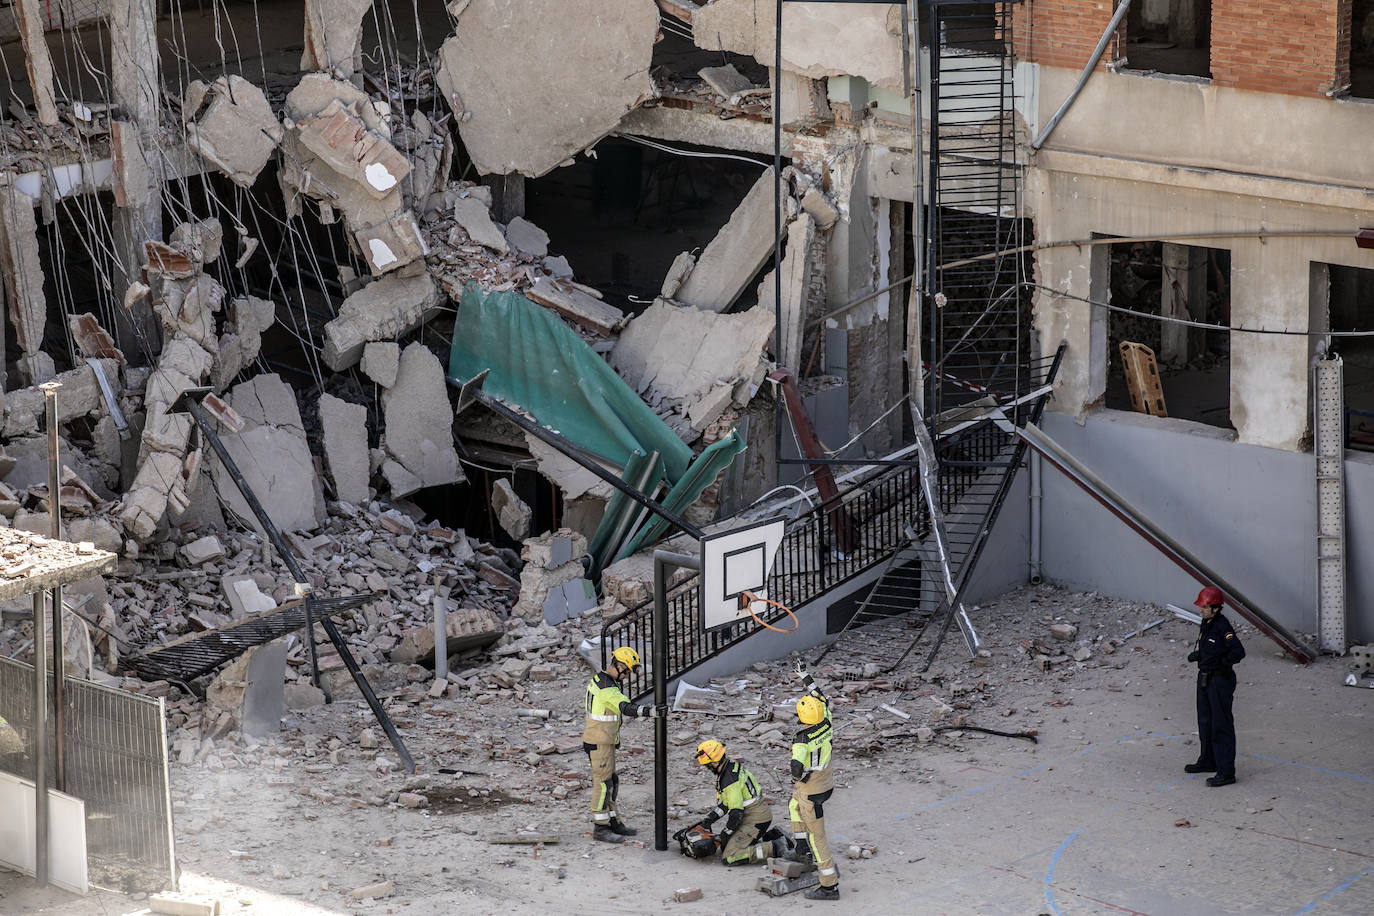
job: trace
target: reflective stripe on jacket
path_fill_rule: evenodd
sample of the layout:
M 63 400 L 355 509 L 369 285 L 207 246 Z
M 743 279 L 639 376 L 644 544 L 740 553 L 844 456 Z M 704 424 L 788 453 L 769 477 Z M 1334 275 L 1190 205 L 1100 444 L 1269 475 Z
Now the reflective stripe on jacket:
M 628 699 L 620 690 L 614 678 L 605 671 L 594 674 L 587 687 L 585 706 L 586 719 L 583 737 L 584 744 L 618 746 L 622 704 L 628 704 Z

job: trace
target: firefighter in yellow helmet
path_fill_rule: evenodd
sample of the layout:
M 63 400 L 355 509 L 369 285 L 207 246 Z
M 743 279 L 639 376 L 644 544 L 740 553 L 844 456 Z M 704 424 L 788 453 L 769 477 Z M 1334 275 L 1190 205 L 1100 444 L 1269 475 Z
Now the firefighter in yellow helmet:
M 772 807 L 764 800 L 756 778 L 741 763 L 730 759 L 723 744 L 716 739 L 706 739 L 698 745 L 695 758 L 698 764 L 708 767 L 716 776 L 717 805 L 693 827 L 709 828 L 722 817 L 726 818 L 725 826 L 717 836 L 722 865 L 732 866 L 764 863 L 768 857 L 785 855 L 788 845 L 782 832 L 772 826 Z
M 652 706 L 632 704 L 619 688 L 618 682 L 629 676 L 642 663 L 635 649 L 621 646 L 613 651 L 608 669 L 596 673 L 589 682 L 586 693 L 583 747 L 588 756 L 592 772 L 591 814 L 593 825 L 593 840 L 618 843 L 638 832 L 619 820 L 616 809 L 619 779 L 615 771 L 615 752 L 619 745 L 621 716 L 658 717 L 665 711 Z
M 833 795 L 832 746 L 833 730 L 826 697 L 814 680 L 798 663 L 794 671 L 802 681 L 807 692 L 797 702 L 797 715 L 802 726 L 793 738 L 790 768 L 794 786 L 789 811 L 796 848 L 795 860 L 816 864 L 820 884 L 805 893 L 808 899 L 835 900 L 839 898 L 838 871 L 826 840 L 823 806 Z

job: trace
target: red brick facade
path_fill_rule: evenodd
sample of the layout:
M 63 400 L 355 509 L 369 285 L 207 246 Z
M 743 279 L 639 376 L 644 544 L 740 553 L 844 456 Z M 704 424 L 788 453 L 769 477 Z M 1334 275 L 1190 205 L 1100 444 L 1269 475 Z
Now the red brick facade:
M 1211 0 L 1211 72 L 1214 85 L 1298 95 L 1320 96 L 1339 91 L 1349 85 L 1352 0 Z M 1049 66 L 1082 68 L 1109 22 L 1115 7 L 1115 0 L 1025 0 L 1014 7 L 1015 48 L 1019 57 Z M 1098 64 L 1100 68 L 1124 55 L 1125 27 L 1123 23 Z
M 1213 0 L 1211 49 L 1213 84 L 1223 86 L 1299 95 L 1325 95 L 1348 85 L 1351 30 L 1351 0 Z
M 1013 33 L 1017 57 L 1049 66 L 1058 66 L 1082 69 L 1114 14 L 1114 0 L 1025 0 L 1013 6 Z M 1126 32 L 1123 25 L 1108 47 L 1097 65 L 1101 68 L 1120 56 Z

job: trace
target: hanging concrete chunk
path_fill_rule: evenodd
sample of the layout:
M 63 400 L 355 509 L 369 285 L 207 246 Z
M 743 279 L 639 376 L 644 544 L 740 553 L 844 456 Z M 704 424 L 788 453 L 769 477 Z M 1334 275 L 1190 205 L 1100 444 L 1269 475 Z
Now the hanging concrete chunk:
M 882 88 L 901 89 L 903 82 L 904 66 L 901 25 L 902 7 L 898 4 L 806 3 L 783 3 L 783 69 L 814 79 L 844 75 L 859 76 Z M 692 11 L 691 20 L 694 44 L 708 51 L 727 51 L 751 56 L 768 67 L 774 66 L 774 6 L 754 0 L 715 0 Z
M 367 409 L 364 405 L 350 403 L 326 393 L 321 396 L 318 403 L 325 461 L 334 484 L 336 499 L 357 504 L 365 503 L 369 497 L 369 462 L 367 444 Z
M 367 127 L 360 117 L 351 113 L 344 103 L 336 99 L 318 113 L 304 119 L 297 124 L 302 144 L 341 175 L 354 181 L 368 193 L 379 199 L 392 192 L 411 171 L 411 164 L 389 141 Z
M 541 176 L 608 134 L 626 113 L 654 94 L 649 74 L 651 53 L 658 30 L 659 9 L 653 0 L 562 0 L 556 3 L 531 3 L 526 0 L 487 0 L 465 6 L 457 16 L 456 34 L 443 44 L 435 80 L 458 118 L 462 141 L 479 172 L 485 174 L 518 172 L 529 177 Z
M 42 345 L 47 315 L 46 299 L 43 290 L 44 274 L 38 247 L 34 200 L 13 187 L 0 189 L 0 229 L 4 244 L 0 246 L 0 270 L 11 323 L 15 331 L 15 339 L 25 358 L 31 358 L 38 354 Z
M 743 75 L 731 64 L 726 64 L 722 66 L 703 68 L 698 74 L 711 88 L 716 93 L 727 98 L 737 93 L 756 88 L 750 79 Z
M 419 342 L 413 342 L 402 352 L 395 385 L 383 394 L 385 449 L 409 471 L 418 477 L 425 487 L 460 482 L 466 479 L 459 467 L 452 434 L 453 412 L 448 397 L 443 368 L 437 357 Z
M 301 61 L 301 70 L 332 70 L 346 77 L 353 73 L 354 54 L 360 43 L 364 16 L 372 5 L 372 0 L 305 0 L 305 46 Z
M 325 343 L 321 354 L 325 362 L 333 371 L 341 371 L 355 365 L 362 356 L 364 346 L 368 341 L 393 340 L 416 328 L 424 321 L 436 315 L 441 304 L 441 293 L 422 264 L 385 276 L 346 298 L 339 310 L 339 316 L 325 325 Z
M 183 110 L 186 121 L 186 137 L 188 146 L 239 186 L 250 188 L 282 140 L 283 131 L 264 94 L 256 85 L 236 75 L 220 76 L 210 85 L 196 79 L 188 88 Z
M 353 234 L 357 245 L 375 277 L 396 270 L 422 258 L 429 252 L 413 214 L 407 209 L 383 221 L 356 229 Z
M 211 375 L 211 382 L 216 391 L 223 391 L 258 355 L 261 344 L 261 335 L 275 322 L 275 302 L 251 296 L 232 300 L 229 309 L 229 319 L 218 341 L 218 353 Z
M 514 491 L 509 481 L 503 477 L 496 481 L 492 488 L 491 497 L 491 505 L 497 515 L 497 520 L 501 527 L 514 539 L 521 540 L 529 536 L 533 518 L 533 510 Z
M 710 311 L 723 312 L 729 308 L 759 272 L 773 250 L 774 219 L 773 215 L 774 173 L 771 168 L 762 174 L 735 210 L 726 224 L 704 250 L 675 296 L 678 301 Z M 788 196 L 783 195 L 784 207 Z

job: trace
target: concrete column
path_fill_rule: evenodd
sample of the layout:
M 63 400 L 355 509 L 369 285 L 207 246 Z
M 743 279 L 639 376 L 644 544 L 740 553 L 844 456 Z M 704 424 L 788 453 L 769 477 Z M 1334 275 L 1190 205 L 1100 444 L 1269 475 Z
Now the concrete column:
M 1231 419 L 1241 442 L 1288 450 L 1298 449 L 1307 431 L 1309 392 L 1308 340 L 1305 336 L 1235 333 L 1230 334 L 1230 367 Z M 1308 249 L 1300 245 L 1268 245 L 1256 240 L 1243 240 L 1232 245 L 1232 328 L 1277 328 L 1307 331 L 1311 312 L 1309 283 L 1311 272 Z
M 491 213 L 494 220 L 503 224 L 508 223 L 516 217 L 523 217 L 525 213 L 526 197 L 524 176 L 514 173 L 505 175 L 497 174 L 483 176 L 481 180 L 483 184 L 490 188 L 492 193 L 492 202 Z
M 123 125 L 130 135 L 120 143 L 123 201 L 115 206 L 113 216 L 114 247 L 117 260 L 113 297 L 120 302 L 126 289 L 138 276 L 144 262 L 143 243 L 148 240 L 162 240 L 162 166 L 157 157 L 147 155 L 159 123 L 160 97 L 160 64 L 156 39 L 156 0 L 111 0 L 109 17 L 113 100 L 121 108 Z M 131 312 L 116 306 L 118 344 L 129 360 L 136 365 L 151 359 L 151 354 L 161 348 L 159 329 L 146 299 L 135 304 Z
M 1201 320 L 1205 314 L 1208 258 L 1207 249 L 1165 242 L 1163 246 L 1163 270 L 1160 311 L 1162 316 Z M 1202 343 L 1201 332 L 1185 325 L 1165 323 L 1161 326 L 1162 338 L 1160 360 L 1167 363 L 1184 364 L 1199 353 Z

